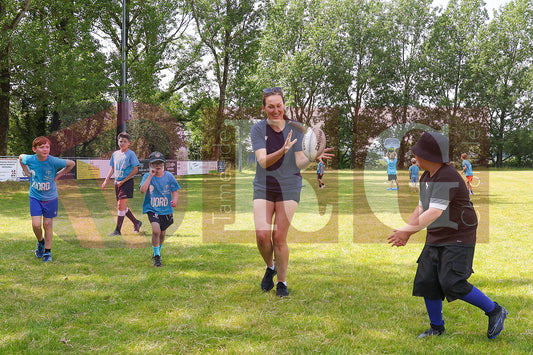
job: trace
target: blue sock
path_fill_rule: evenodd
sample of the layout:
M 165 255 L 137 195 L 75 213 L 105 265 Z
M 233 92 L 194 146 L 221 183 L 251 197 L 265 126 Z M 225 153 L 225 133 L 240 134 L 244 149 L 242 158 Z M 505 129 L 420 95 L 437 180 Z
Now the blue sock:
M 159 250 L 159 255 L 160 255 L 162 247 L 162 244 L 160 244 L 158 248 Z
M 490 313 L 495 307 L 495 303 L 487 296 L 481 291 L 475 287 L 473 287 L 472 291 L 461 299 L 462 300 L 475 306 L 481 309 L 486 313 Z
M 159 246 L 155 247 L 153 246 L 154 257 L 155 256 L 160 256 L 160 253 Z
M 430 320 L 430 323 L 437 326 L 444 325 L 442 310 L 442 300 L 438 299 L 439 300 L 427 299 L 429 298 L 424 298 L 428 315 Z

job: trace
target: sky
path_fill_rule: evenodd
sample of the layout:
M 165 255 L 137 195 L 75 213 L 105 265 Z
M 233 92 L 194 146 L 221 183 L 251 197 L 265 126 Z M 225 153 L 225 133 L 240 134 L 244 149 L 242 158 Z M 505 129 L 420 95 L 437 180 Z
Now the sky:
M 491 19 L 493 16 L 493 10 L 497 10 L 502 6 L 510 2 L 510 0 L 484 0 L 487 9 L 490 17 Z M 438 6 L 446 7 L 449 1 L 450 0 L 434 0 L 433 5 L 435 6 L 440 5 Z

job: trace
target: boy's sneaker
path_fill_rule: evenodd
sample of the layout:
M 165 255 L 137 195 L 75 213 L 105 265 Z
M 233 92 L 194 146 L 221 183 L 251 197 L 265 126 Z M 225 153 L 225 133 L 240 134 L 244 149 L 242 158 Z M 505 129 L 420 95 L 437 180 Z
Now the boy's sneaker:
M 432 324 L 431 323 L 431 328 L 430 328 L 424 332 L 419 335 L 418 338 L 423 338 L 431 336 L 439 336 L 445 333 L 445 329 L 444 325 L 437 326 Z
M 261 284 L 261 289 L 266 292 L 271 290 L 274 286 L 274 284 L 273 277 L 277 274 L 277 270 L 275 266 L 274 265 L 274 270 L 273 270 L 266 266 L 266 270 L 263 278 Z
M 52 261 L 52 257 L 50 252 L 45 252 L 42 256 L 42 261 L 44 262 L 48 262 Z
M 113 232 L 108 235 L 108 236 L 113 237 L 117 236 L 121 236 L 121 232 L 117 230 L 114 230 Z
M 134 232 L 138 233 L 139 231 L 140 233 L 140 229 L 142 225 L 142 221 L 138 220 L 137 219 L 137 223 L 134 227 Z
M 287 287 L 284 283 L 280 282 L 278 282 L 277 285 L 276 296 L 281 297 L 289 296 L 289 292 Z
M 508 312 L 506 309 L 495 302 L 495 309 L 491 312 L 486 314 L 489 318 L 488 330 L 487 331 L 487 336 L 489 339 L 493 339 L 500 334 L 500 333 L 504 328 L 504 322 L 508 314 Z
M 161 261 L 161 257 L 160 255 L 156 255 L 154 256 L 153 257 L 153 262 L 154 260 L 153 265 L 155 267 L 161 267 L 162 265 Z
M 43 243 L 39 243 L 38 241 L 37 245 L 37 249 L 35 251 L 35 256 L 38 258 L 42 258 L 45 251 L 45 244 Z

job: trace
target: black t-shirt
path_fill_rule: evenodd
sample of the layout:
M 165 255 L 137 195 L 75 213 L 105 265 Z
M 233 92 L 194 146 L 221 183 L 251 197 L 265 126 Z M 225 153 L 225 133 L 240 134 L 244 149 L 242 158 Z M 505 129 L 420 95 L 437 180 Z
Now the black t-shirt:
M 444 210 L 442 215 L 430 225 L 427 228 L 426 244 L 458 244 L 471 245 L 476 243 L 476 231 L 478 222 L 476 213 L 470 200 L 469 194 L 465 182 L 456 170 L 451 165 L 444 165 L 431 177 L 429 171 L 425 171 L 420 178 L 420 204 L 425 212 L 430 206 Z

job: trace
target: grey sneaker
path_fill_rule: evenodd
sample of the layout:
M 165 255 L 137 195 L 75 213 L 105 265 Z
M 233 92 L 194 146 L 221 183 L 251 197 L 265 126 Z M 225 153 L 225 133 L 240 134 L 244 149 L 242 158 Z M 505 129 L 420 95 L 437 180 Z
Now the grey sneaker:
M 487 331 L 487 336 L 489 339 L 493 339 L 500 334 L 500 333 L 504 328 L 504 322 L 508 314 L 508 312 L 506 309 L 495 302 L 495 309 L 491 312 L 486 314 L 489 318 L 488 330 Z
M 431 326 L 429 329 L 419 335 L 418 338 L 423 338 L 431 336 L 439 336 L 445 333 L 445 329 L 444 325 L 437 326 L 432 324 L 430 324 Z
M 117 236 L 121 236 L 121 232 L 117 230 L 114 230 L 113 232 L 108 235 L 108 236 L 113 237 Z
M 270 291 L 274 286 L 274 284 L 273 277 L 277 274 L 277 270 L 275 266 L 274 265 L 274 270 L 273 270 L 268 267 L 267 267 L 263 278 L 261 284 L 261 289 L 266 292 Z

